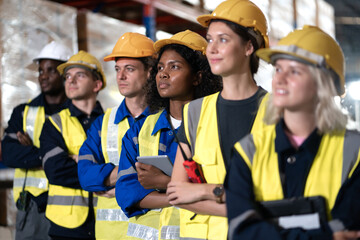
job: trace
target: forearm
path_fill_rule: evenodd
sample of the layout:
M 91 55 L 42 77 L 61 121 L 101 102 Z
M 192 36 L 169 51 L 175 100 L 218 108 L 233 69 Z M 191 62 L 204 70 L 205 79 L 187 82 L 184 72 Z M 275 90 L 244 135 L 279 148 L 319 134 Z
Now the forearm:
M 81 186 L 78 177 L 77 168 L 76 164 L 72 158 L 64 156 L 58 156 L 48 160 L 45 164 L 44 167 L 45 172 L 50 184 L 56 185 L 73 188 L 80 189 L 81 189 Z
M 78 177 L 77 168 L 77 164 L 70 156 L 62 135 L 47 120 L 44 125 L 42 133 L 40 137 L 40 142 L 41 146 L 40 150 L 43 162 L 43 165 L 45 172 L 50 184 L 58 185 L 77 189 L 81 188 Z
M 106 184 L 106 180 L 110 174 L 111 176 L 112 172 L 114 172 L 115 167 L 114 165 L 109 163 L 107 164 L 98 164 L 88 160 L 79 160 L 78 165 L 78 175 L 80 183 L 83 189 L 91 192 L 106 191 L 110 189 L 111 187 L 107 185 Z M 117 174 L 117 167 L 116 169 L 116 176 Z M 116 184 L 114 183 L 113 187 Z
M 165 193 L 160 193 L 156 191 L 154 191 L 149 194 L 138 203 L 138 206 L 141 208 L 146 208 L 151 209 L 162 208 L 171 206 L 168 201 Z
M 203 200 L 194 203 L 177 205 L 176 206 L 193 212 L 199 214 L 206 215 L 210 215 L 226 217 L 227 215 L 225 203 L 220 204 L 214 201 L 210 200 Z
M 117 179 L 118 167 L 116 167 L 118 166 L 114 167 L 112 171 L 107 176 L 104 180 L 104 182 L 103 180 L 105 186 L 108 187 L 114 187 L 116 183 Z
M 2 159 L 5 165 L 9 167 L 16 168 L 38 168 L 42 166 L 42 162 L 40 156 L 40 152 L 38 148 L 34 146 L 27 146 L 21 145 L 19 141 L 15 139 L 16 135 L 13 133 L 6 133 L 1 143 L 2 147 Z

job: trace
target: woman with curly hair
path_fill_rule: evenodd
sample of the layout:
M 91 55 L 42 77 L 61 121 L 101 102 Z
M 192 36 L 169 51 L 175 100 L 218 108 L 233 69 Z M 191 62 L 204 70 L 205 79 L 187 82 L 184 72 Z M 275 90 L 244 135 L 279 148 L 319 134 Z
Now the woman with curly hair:
M 143 120 L 137 122 L 126 134 L 122 141 L 122 149 L 119 168 L 118 179 L 116 186 L 116 199 L 126 216 L 130 218 L 128 236 L 143 239 L 179 239 L 179 214 L 178 210 L 170 206 L 165 193 L 166 187 L 170 180 L 170 177 L 154 166 L 141 163 L 137 161 L 137 156 L 148 156 L 167 155 L 173 164 L 178 144 L 174 139 L 182 119 L 182 109 L 184 105 L 194 99 L 214 93 L 221 89 L 221 78 L 212 74 L 204 52 L 207 45 L 206 39 L 191 31 L 187 30 L 176 34 L 169 39 L 165 39 L 155 42 L 154 47 L 158 54 L 158 58 L 147 84 L 147 101 L 152 112 L 158 112 Z

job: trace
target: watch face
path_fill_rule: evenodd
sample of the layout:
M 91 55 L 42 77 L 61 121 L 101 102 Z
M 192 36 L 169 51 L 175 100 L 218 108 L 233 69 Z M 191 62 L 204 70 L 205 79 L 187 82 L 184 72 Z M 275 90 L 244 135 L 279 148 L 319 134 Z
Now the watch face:
M 213 192 L 216 197 L 217 195 L 218 197 L 223 195 L 224 191 L 223 187 L 215 187 L 213 191 Z

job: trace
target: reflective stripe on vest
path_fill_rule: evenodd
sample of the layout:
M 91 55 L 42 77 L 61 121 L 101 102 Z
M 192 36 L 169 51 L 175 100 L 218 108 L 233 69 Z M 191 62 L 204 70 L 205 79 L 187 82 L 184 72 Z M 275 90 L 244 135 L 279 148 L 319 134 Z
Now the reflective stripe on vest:
M 329 210 L 328 214 L 330 217 L 330 212 L 334 205 L 336 198 L 341 187 L 345 180 L 349 178 L 359 163 L 360 159 L 359 151 L 360 139 L 359 134 L 349 130 L 344 131 L 336 134 L 327 134 L 323 135 L 320 145 L 307 177 L 304 192 L 304 196 L 313 196 L 320 195 L 326 198 Z M 275 127 L 265 132 L 259 132 L 253 135 L 248 136 L 235 144 L 235 148 L 243 158 L 251 171 L 253 180 L 255 197 L 257 201 L 262 201 L 279 200 L 284 198 L 278 169 L 278 156 L 275 150 L 275 142 L 276 134 Z
M 23 131 L 28 133 L 33 142 L 34 146 L 38 148 L 40 147 L 40 140 L 39 140 L 42 128 L 45 121 L 45 110 L 43 106 L 32 106 L 26 105 L 24 109 L 23 118 Z M 48 182 L 44 171 L 39 169 L 28 169 L 27 173 L 25 190 L 30 192 L 34 196 L 36 197 L 45 192 L 48 191 Z M 16 202 L 23 187 L 25 177 L 26 169 L 16 168 L 14 174 L 13 197 L 14 201 Z
M 101 132 L 101 136 L 102 142 L 101 140 L 102 149 L 106 163 L 110 162 L 117 166 L 119 165 L 119 161 L 120 153 L 121 149 L 122 139 L 126 132 L 130 127 L 127 118 L 125 118 L 118 124 L 114 123 L 118 107 L 111 108 L 113 109 L 108 109 L 104 115 L 102 127 Z
M 226 173 L 225 166 L 220 145 L 220 141 L 217 118 L 216 105 L 219 94 L 219 92 L 193 101 L 185 105 L 183 113 L 184 126 L 185 134 L 190 145 L 191 151 L 193 155 L 193 160 L 201 165 L 207 183 L 219 184 L 223 184 Z M 223 217 L 204 215 L 197 215 L 194 219 L 190 220 L 194 213 L 180 208 L 180 237 L 185 238 L 214 239 L 227 239 L 227 219 Z M 251 131 L 262 129 L 265 125 L 263 119 L 265 112 L 265 107 L 269 94 L 266 94 L 262 99 L 257 112 Z M 211 221 L 211 227 L 209 225 Z
M 179 239 L 179 209 L 172 207 L 162 208 L 161 212 L 156 211 L 152 210 L 143 215 L 143 219 L 139 219 L 134 222 L 138 225 L 135 227 L 140 228 L 145 225 L 144 231 L 148 230 L 152 235 L 153 229 L 148 227 L 151 222 L 155 221 L 158 223 L 156 236 L 161 240 L 166 239 Z M 160 140 L 161 130 L 152 135 L 153 130 L 155 126 L 163 111 L 161 111 L 156 114 L 151 115 L 147 117 L 139 133 L 138 139 L 139 149 L 139 156 L 155 156 L 159 154 L 159 148 L 164 148 L 164 146 L 160 146 Z M 158 236 L 158 231 L 160 231 L 160 236 Z M 130 221 L 135 219 L 131 218 Z M 147 239 L 146 237 L 141 239 Z
M 80 189 L 76 189 L 55 185 L 49 184 L 49 196 L 46 211 L 46 217 L 54 223 L 65 228 L 76 228 L 82 225 L 87 218 L 89 210 L 89 192 Z M 69 155 L 78 155 L 80 147 L 86 139 L 86 135 L 80 123 L 76 117 L 71 116 L 69 109 L 65 109 L 55 115 L 49 117 L 49 119 L 57 130 L 60 131 L 67 147 Z
M 122 239 L 126 238 L 128 226 L 128 219 L 117 203 L 115 198 L 109 198 L 98 196 L 98 204 L 96 214 L 95 233 L 96 239 Z M 118 107 L 114 107 L 106 111 L 104 115 L 101 131 L 101 146 L 105 161 L 105 163 L 112 163 L 117 166 L 119 165 L 119 161 L 121 149 L 122 139 L 126 132 L 130 127 L 127 118 L 125 118 L 118 124 L 114 123 Z
M 26 181 L 26 186 L 31 187 L 38 188 L 46 190 L 48 189 L 48 183 L 47 179 L 42 178 L 38 178 L 32 177 L 27 176 Z M 14 178 L 14 184 L 13 182 L 14 187 L 18 187 L 22 188 L 25 180 L 25 178 Z
M 137 239 L 152 240 L 158 240 L 158 229 L 147 226 L 142 224 L 138 224 L 131 222 L 130 222 L 128 226 L 127 236 L 132 237 L 139 238 Z

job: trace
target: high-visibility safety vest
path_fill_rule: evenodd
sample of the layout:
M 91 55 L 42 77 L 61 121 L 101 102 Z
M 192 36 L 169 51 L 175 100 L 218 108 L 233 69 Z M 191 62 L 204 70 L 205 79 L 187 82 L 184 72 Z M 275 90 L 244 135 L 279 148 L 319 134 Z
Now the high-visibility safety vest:
M 132 232 L 136 233 L 137 232 L 142 233 L 141 239 L 159 239 L 163 240 L 168 239 L 179 239 L 179 210 L 174 207 L 169 207 L 165 208 L 152 210 L 143 215 L 130 218 L 129 229 L 130 231 L 130 223 L 134 229 L 138 230 Z M 156 156 L 158 155 L 160 140 L 161 131 L 157 131 L 156 133 L 152 134 L 156 123 L 161 115 L 163 111 L 161 111 L 156 114 L 151 115 L 147 117 L 138 135 L 139 153 L 140 156 Z M 145 235 L 145 234 L 148 230 L 149 235 Z M 147 236 L 151 236 L 151 238 L 147 238 Z
M 34 196 L 36 197 L 45 192 L 48 191 L 48 182 L 45 173 L 43 169 L 28 169 L 26 174 L 26 169 L 16 168 L 14 173 L 13 194 L 13 198 L 15 202 L 16 202 L 23 187 L 25 179 L 26 178 L 25 186 L 25 190 L 30 192 Z M 32 140 L 35 147 L 40 148 L 40 140 L 39 140 L 42 128 L 45 121 L 45 110 L 43 106 L 32 106 L 26 105 L 24 109 L 23 118 L 23 131 L 27 133 Z
M 356 132 L 348 130 L 343 130 L 342 132 L 331 134 L 323 134 L 319 148 L 309 171 L 306 181 L 304 192 L 305 197 L 315 196 L 319 195 L 325 197 L 327 203 L 328 215 L 331 219 L 330 211 L 334 206 L 337 195 L 344 181 L 351 177 L 360 160 L 360 154 L 359 150 L 360 144 L 360 135 Z M 284 198 L 279 170 L 278 155 L 275 150 L 275 146 L 276 130 L 274 125 L 269 131 L 258 132 L 248 136 L 235 144 L 235 148 L 242 157 L 252 173 L 253 187 L 256 201 L 261 201 L 280 200 Z
M 194 161 L 201 165 L 206 182 L 210 184 L 223 184 L 225 178 L 226 172 L 225 166 L 220 145 L 220 141 L 217 118 L 216 103 L 218 98 L 219 92 L 193 101 L 184 106 L 183 116 L 185 135 L 190 145 Z M 223 217 L 197 214 L 194 218 L 194 212 L 189 211 L 184 209 L 180 209 L 180 238 L 189 239 L 193 238 L 198 239 L 227 239 L 227 234 L 228 226 L 226 217 Z M 266 126 L 263 120 L 265 113 L 266 104 L 269 94 L 266 94 L 261 101 L 251 131 L 260 130 Z
M 89 192 L 79 189 L 75 189 L 57 185 L 49 184 L 48 202 L 45 214 L 49 220 L 58 225 L 70 229 L 79 227 L 84 223 L 87 218 L 89 210 Z M 69 155 L 78 155 L 80 147 L 81 147 L 87 136 L 81 124 L 76 117 L 71 116 L 69 109 L 65 109 L 60 112 L 48 118 L 56 129 L 61 133 L 67 147 Z
M 115 198 L 100 197 L 99 195 L 97 204 L 95 228 L 95 233 L 96 239 L 125 239 L 128 228 L 128 219 L 117 203 Z M 105 163 L 112 163 L 117 166 L 119 165 L 120 152 L 121 152 L 122 139 L 128 129 L 130 128 L 129 123 L 127 118 L 125 118 L 117 124 L 114 123 L 118 107 L 116 107 L 107 110 L 104 115 L 101 132 L 101 146 L 105 161 Z

